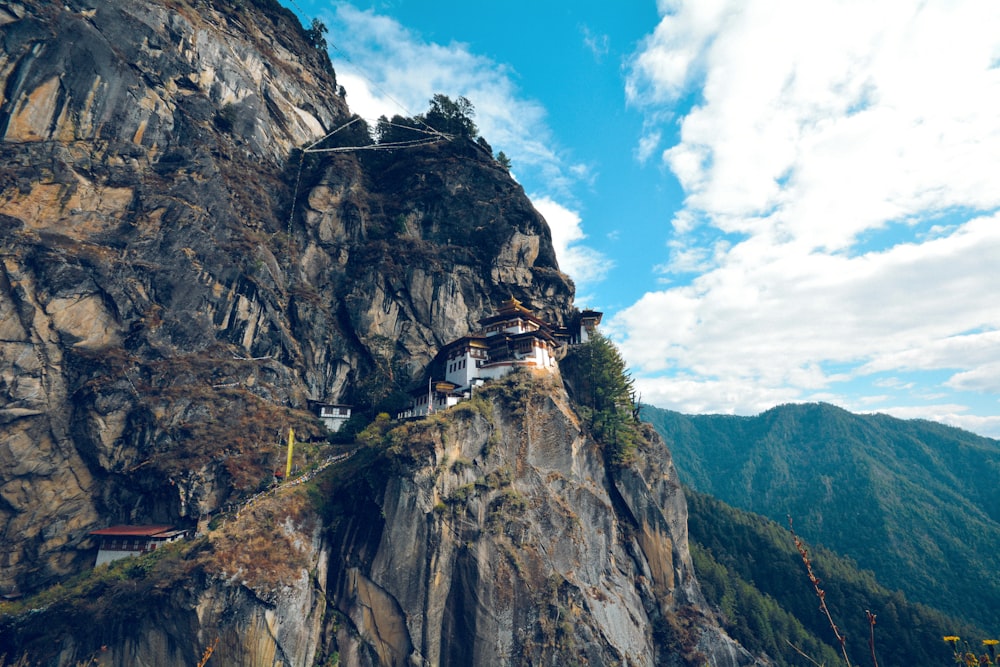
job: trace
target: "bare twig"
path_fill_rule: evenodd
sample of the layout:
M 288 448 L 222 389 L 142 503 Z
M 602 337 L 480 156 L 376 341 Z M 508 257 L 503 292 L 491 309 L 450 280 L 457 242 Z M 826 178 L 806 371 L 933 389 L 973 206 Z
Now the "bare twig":
M 876 624 L 876 615 L 869 610 L 865 610 L 870 630 L 869 637 L 869 645 L 873 667 L 878 667 L 878 664 L 875 650 L 874 635 L 874 628 Z
M 818 667 L 825 667 L 825 663 L 820 663 L 807 654 L 797 646 L 786 639 L 784 641 L 800 655 L 814 665 Z
M 820 581 L 814 573 L 808 553 L 804 543 L 797 535 L 794 530 L 791 516 L 788 516 L 789 528 L 793 538 L 794 543 L 805 565 L 809 579 L 820 601 L 820 609 L 826 617 L 838 641 L 844 659 L 847 667 L 852 667 L 852 663 L 849 659 L 846 648 L 846 638 L 841 632 L 834 620 L 825 602 L 825 592 L 820 586 Z

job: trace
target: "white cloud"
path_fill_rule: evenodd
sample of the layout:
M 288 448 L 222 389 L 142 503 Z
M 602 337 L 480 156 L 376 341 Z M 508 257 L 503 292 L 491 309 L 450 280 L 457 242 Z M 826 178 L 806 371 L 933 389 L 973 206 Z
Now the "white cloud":
M 584 45 L 593 54 L 596 61 L 600 62 L 609 53 L 610 47 L 610 39 L 608 35 L 604 34 L 595 34 L 587 25 L 580 28 L 583 38 Z
M 835 393 L 842 383 L 894 372 L 949 371 L 951 377 L 933 391 L 1000 393 L 1000 311 L 994 294 L 1000 278 L 1000 191 L 995 182 L 1000 162 L 1000 4 L 978 0 L 916 3 L 905 1 L 679 0 L 659 3 L 663 19 L 632 60 L 626 90 L 630 103 L 648 114 L 637 156 L 649 154 L 657 124 L 676 113 L 677 142 L 661 154 L 685 190 L 684 207 L 674 213 L 670 259 L 658 268 L 668 274 L 697 271 L 690 283 L 651 293 L 610 319 L 609 327 L 649 390 L 671 404 L 750 413 L 784 400 L 807 400 Z M 996 429 L 993 417 L 976 417 L 957 403 L 925 408 L 924 416 Z M 710 230 L 743 238 L 729 246 L 711 240 Z M 882 235 L 871 249 L 861 244 L 877 231 Z M 947 223 L 925 223 L 947 215 Z
M 997 361 L 988 362 L 974 368 L 954 374 L 945 384 L 950 388 L 960 391 L 986 392 L 1000 395 L 1000 349 L 995 345 L 990 352 Z
M 665 263 L 654 267 L 654 271 L 665 275 L 683 273 L 704 273 L 719 265 L 726 257 L 730 244 L 724 240 L 717 240 L 711 245 L 705 245 L 689 243 L 687 238 L 679 237 L 670 240 L 667 244 L 670 252 L 669 260 Z
M 635 68 L 642 75 L 630 77 L 627 82 L 626 92 L 630 99 L 644 99 L 654 102 L 670 101 L 680 95 L 682 91 L 700 71 L 704 55 L 713 38 L 725 23 L 726 15 L 733 12 L 736 4 L 718 0 L 699 0 L 701 1 L 659 3 L 661 13 L 667 14 L 646 42 L 636 59 Z
M 636 378 L 636 388 L 642 402 L 647 404 L 661 406 L 687 414 L 736 414 L 751 415 L 760 413 L 779 404 L 801 400 L 800 394 L 794 390 L 782 388 L 769 388 L 762 391 L 758 388 L 747 386 L 738 380 L 714 380 L 697 377 L 684 376 L 673 378 Z
M 582 220 L 579 214 L 547 196 L 531 196 L 532 202 L 548 223 L 561 270 L 573 278 L 579 289 L 583 289 L 590 285 L 603 279 L 613 265 L 610 259 L 600 252 L 588 246 L 579 244 L 586 238 L 581 225 Z
M 803 252 L 789 245 L 771 245 L 752 239 L 736 245 L 720 259 L 723 264 L 698 276 L 691 284 L 645 295 L 639 302 L 613 316 L 607 325 L 640 377 L 685 376 L 676 386 L 695 393 L 689 400 L 722 408 L 729 399 L 742 413 L 753 412 L 773 398 L 811 400 L 812 393 L 850 379 L 881 373 L 955 369 L 947 387 L 964 390 L 1000 391 L 994 370 L 1000 361 L 1000 308 L 996 306 L 995 289 L 1000 280 L 1000 215 L 967 223 L 950 236 L 855 257 Z M 657 394 L 664 396 L 673 379 L 659 378 Z M 719 380 L 724 378 L 729 390 L 719 393 Z
M 355 73 L 348 71 L 337 71 L 338 81 L 348 92 L 351 111 L 370 121 L 377 119 L 383 115 L 390 119 L 393 115 L 402 113 L 399 105 L 390 98 L 374 90 L 364 78 Z
M 881 412 L 902 419 L 925 419 L 964 429 L 979 434 L 996 439 L 1000 439 L 1000 416 L 983 416 L 968 414 L 967 407 L 959 404 L 941 404 L 928 406 L 903 406 L 878 410 Z
M 636 157 L 640 163 L 646 163 L 658 148 L 662 140 L 662 131 L 654 129 L 644 134 L 639 140 L 639 144 L 636 150 Z
M 654 111 L 694 89 L 703 97 L 680 121 L 680 141 L 663 154 L 688 194 L 687 207 L 705 212 L 723 229 L 753 233 L 779 231 L 811 246 L 838 249 L 849 246 L 860 232 L 892 221 L 958 206 L 987 210 L 1000 205 L 1000 194 L 991 177 L 1000 164 L 1000 126 L 993 111 L 1000 105 L 1000 68 L 995 67 L 1000 39 L 1000 4 L 977 1 L 961 2 L 760 2 L 683 2 L 662 21 L 633 62 L 627 91 L 632 103 Z

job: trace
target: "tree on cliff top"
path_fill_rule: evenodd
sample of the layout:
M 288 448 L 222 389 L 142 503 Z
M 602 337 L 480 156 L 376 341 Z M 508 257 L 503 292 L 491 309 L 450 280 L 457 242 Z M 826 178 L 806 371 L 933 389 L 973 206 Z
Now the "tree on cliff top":
M 439 93 L 434 95 L 430 102 L 430 108 L 420 119 L 435 130 L 446 133 L 474 139 L 478 136 L 478 129 L 473 120 L 475 113 L 474 107 L 468 99 L 462 96 L 453 101 L 448 96 Z
M 638 421 L 635 417 L 635 397 L 634 382 L 618 349 L 609 339 L 599 333 L 594 333 L 587 343 L 572 347 L 560 365 L 564 377 L 572 395 L 581 408 L 581 413 L 597 439 L 603 443 L 611 455 L 611 460 L 616 464 L 626 464 L 635 454 Z
M 474 106 L 465 96 L 454 100 L 441 93 L 434 95 L 430 102 L 430 108 L 423 114 L 408 118 L 396 115 L 390 121 L 385 115 L 379 118 L 375 133 L 378 143 L 386 143 L 411 141 L 428 137 L 425 131 L 429 128 L 444 133 L 475 140 L 478 135 L 478 129 L 473 119 L 475 113 Z
M 324 35 L 328 33 L 328 28 L 321 20 L 314 18 L 311 23 L 311 27 L 305 30 L 306 39 L 311 46 L 324 52 L 327 50 L 327 41 Z

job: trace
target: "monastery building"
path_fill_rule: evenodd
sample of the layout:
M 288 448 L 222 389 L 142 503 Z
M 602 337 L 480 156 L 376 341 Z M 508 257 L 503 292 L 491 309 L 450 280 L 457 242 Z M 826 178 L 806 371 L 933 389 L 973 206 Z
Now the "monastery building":
M 513 297 L 503 302 L 497 313 L 480 320 L 480 329 L 449 343 L 441 349 L 430 368 L 435 369 L 443 365 L 443 379 L 434 380 L 429 373 L 427 386 L 418 388 L 411 393 L 411 403 L 397 418 L 423 417 L 436 410 L 444 409 L 470 397 L 475 388 L 488 380 L 500 378 L 518 367 L 552 372 L 557 369 L 556 353 L 563 345 L 585 343 L 601 320 L 602 312 L 587 310 L 580 312 L 570 327 L 555 329 L 535 315 Z

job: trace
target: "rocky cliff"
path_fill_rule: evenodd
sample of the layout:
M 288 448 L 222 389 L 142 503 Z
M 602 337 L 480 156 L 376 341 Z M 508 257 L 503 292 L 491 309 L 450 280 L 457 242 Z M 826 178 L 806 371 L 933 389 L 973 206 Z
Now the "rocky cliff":
M 418 377 L 440 346 L 469 330 L 511 295 L 556 325 L 572 315 L 572 284 L 559 272 L 547 227 L 519 187 L 481 145 L 462 138 L 410 150 L 304 154 L 299 150 L 342 127 L 324 146 L 371 144 L 363 123 L 354 123 L 326 56 L 290 13 L 271 0 L 69 0 L 64 3 L 0 2 L 0 526 L 0 593 L 16 599 L 64 582 L 42 601 L 4 611 L 3 645 L 35 652 L 49 664 L 72 664 L 95 654 L 104 665 L 195 663 L 207 646 L 223 664 L 309 664 L 340 649 L 344 664 L 548 662 L 573 654 L 594 664 L 693 659 L 702 651 L 718 665 L 737 655 L 704 613 L 686 554 L 683 500 L 661 445 L 647 463 L 609 478 L 597 443 L 587 439 L 558 383 L 531 401 L 532 419 L 498 399 L 493 413 L 431 423 L 367 448 L 346 484 L 335 466 L 304 496 L 277 495 L 238 515 L 226 513 L 269 484 L 285 428 L 293 425 L 303 441 L 295 463 L 303 469 L 328 455 L 321 427 L 307 410 L 309 400 L 348 402 L 367 414 L 391 404 L 392 392 Z M 87 531 L 114 523 L 155 523 L 200 527 L 203 537 L 154 561 L 112 568 L 72 586 L 66 580 L 89 569 L 96 551 Z M 325 497 L 358 501 L 333 516 Z M 85 617 L 101 619 L 98 633 L 73 622 Z
M 31 600 L 32 610 L 8 616 L 0 629 L 0 638 L 46 664 L 67 665 L 89 659 L 111 666 L 192 664 L 210 647 L 212 664 L 241 665 L 635 665 L 738 667 L 755 661 L 722 632 L 706 608 L 693 572 L 687 544 L 686 504 L 668 452 L 650 429 L 643 430 L 634 462 L 623 466 L 610 464 L 602 445 L 589 437 L 556 372 L 533 375 L 523 371 L 491 384 L 470 401 L 425 419 L 398 425 L 383 419 L 364 431 L 354 456 L 304 486 L 280 488 L 214 527 L 206 536 L 140 561 L 125 561 Z
M 363 480 L 328 483 L 331 569 L 327 593 L 337 613 L 336 642 L 347 664 L 499 665 L 503 664 L 740 665 L 750 661 L 715 625 L 707 613 L 694 576 L 687 545 L 686 504 L 667 450 L 651 430 L 646 430 L 637 463 L 622 467 L 610 465 L 600 444 L 589 438 L 557 374 L 534 377 L 522 372 L 500 380 L 474 399 L 442 414 L 398 427 L 383 436 L 386 458 Z
M 292 149 L 314 141 L 351 118 L 323 54 L 306 44 L 297 20 L 274 3 L 123 2 L 6 3 L 0 11 L 0 91 L 0 224 L 4 238 L 0 293 L 0 413 L 5 435 L 0 457 L 0 519 L 7 528 L 0 543 L 0 592 L 27 592 L 83 567 L 91 555 L 81 550 L 87 530 L 115 522 L 176 522 L 199 517 L 255 488 L 268 474 L 275 431 L 297 421 L 303 433 L 318 433 L 306 414 L 288 413 L 312 399 L 374 404 L 390 373 L 418 372 L 442 342 L 463 333 L 510 293 L 556 316 L 569 306 L 571 287 L 558 271 L 546 227 L 516 184 L 479 151 L 464 145 L 445 145 L 366 163 L 353 154 L 301 161 Z

